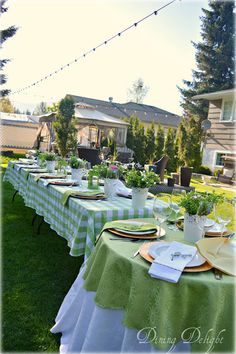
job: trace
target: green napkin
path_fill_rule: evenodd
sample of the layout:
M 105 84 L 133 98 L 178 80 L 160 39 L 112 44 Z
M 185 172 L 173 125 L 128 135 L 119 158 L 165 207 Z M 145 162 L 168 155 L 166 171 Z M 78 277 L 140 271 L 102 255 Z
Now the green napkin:
M 69 197 L 72 196 L 90 196 L 88 197 L 95 196 L 103 196 L 104 194 L 103 192 L 95 191 L 94 190 L 88 191 L 82 191 L 68 190 L 64 192 L 62 198 L 60 200 L 63 205 L 66 205 L 67 202 Z
M 157 232 L 157 225 L 150 223 L 141 222 L 137 220 L 138 221 L 129 221 L 123 220 L 125 221 L 120 220 L 116 220 L 116 221 L 107 222 L 103 227 L 100 233 L 97 238 L 96 242 L 97 242 L 102 234 L 105 230 L 114 228 L 119 229 L 125 231 L 141 231 L 146 232 L 144 231 L 149 231 L 153 230 L 153 232 Z
M 42 169 L 38 168 L 39 169 L 26 169 L 26 172 L 25 177 L 27 181 L 28 178 L 30 173 L 44 173 L 48 171 L 46 169 Z
M 44 177 L 47 176 L 48 178 L 48 175 L 50 179 L 54 179 L 65 178 L 67 177 L 64 175 L 52 175 L 51 177 L 49 173 L 45 175 L 45 172 L 48 172 L 46 171 L 44 171 L 44 174 L 39 174 L 39 175 L 34 177 L 34 179 L 37 183 L 39 179 Z

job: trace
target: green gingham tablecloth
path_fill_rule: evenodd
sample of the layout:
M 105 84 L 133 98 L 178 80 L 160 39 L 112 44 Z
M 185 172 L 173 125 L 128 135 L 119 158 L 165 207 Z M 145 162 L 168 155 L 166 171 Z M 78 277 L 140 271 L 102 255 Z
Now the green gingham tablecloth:
M 70 197 L 66 207 L 60 201 L 64 191 L 68 190 L 68 187 L 51 185 L 45 186 L 42 180 L 35 182 L 33 173 L 30 173 L 27 181 L 25 177 L 26 173 L 22 167 L 18 172 L 10 163 L 5 175 L 4 181 L 10 181 L 24 198 L 25 205 L 34 209 L 38 215 L 42 215 L 44 219 L 57 234 L 65 238 L 70 248 L 70 256 L 76 256 L 85 255 L 85 259 L 90 255 L 93 250 L 96 236 L 100 231 L 105 223 L 109 221 L 121 219 L 142 218 L 153 217 L 153 200 L 147 200 L 145 208 L 137 209 L 133 209 L 131 205 L 132 201 L 126 198 L 117 197 L 112 200 L 106 200 L 98 201 L 77 199 Z M 73 187 L 74 191 L 78 187 Z
M 25 169 L 21 168 L 21 165 L 17 165 L 17 161 L 10 161 L 7 168 L 3 178 L 3 181 L 7 181 L 11 183 L 13 186 L 23 198 L 25 201 L 26 196 L 26 192 L 28 185 L 28 181 L 26 177 L 28 173 L 27 169 Z M 17 169 L 20 168 L 20 170 Z

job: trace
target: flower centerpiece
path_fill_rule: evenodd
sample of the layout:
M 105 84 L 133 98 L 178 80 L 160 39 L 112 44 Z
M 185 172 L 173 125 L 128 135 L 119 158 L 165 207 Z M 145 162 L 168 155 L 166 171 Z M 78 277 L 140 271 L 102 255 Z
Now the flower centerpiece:
M 71 156 L 69 162 L 69 164 L 71 168 L 71 176 L 72 180 L 75 180 L 79 182 L 79 184 L 81 184 L 82 178 L 86 171 L 85 172 L 85 167 L 87 162 L 86 160 L 80 159 L 75 156 Z
M 134 169 L 133 169 L 129 171 L 128 171 L 126 175 L 125 180 L 127 187 L 132 188 L 132 207 L 135 208 L 142 208 L 145 206 L 145 202 L 147 198 L 148 192 L 148 188 L 159 182 L 159 178 L 157 174 L 151 171 L 152 172 L 147 172 Z
M 47 153 L 44 153 L 42 157 L 46 162 L 46 168 L 48 172 L 53 172 L 55 171 L 56 159 L 56 155 L 53 153 L 45 152 Z
M 116 191 L 117 181 L 123 172 L 123 170 L 122 166 L 118 166 L 114 164 L 108 164 L 110 165 L 102 164 L 98 166 L 99 172 L 99 177 L 104 179 L 104 191 L 108 198 L 112 198 L 116 195 Z
M 193 191 L 188 193 L 183 197 L 180 202 L 180 206 L 185 209 L 184 222 L 184 236 L 185 240 L 194 243 L 201 239 L 204 234 L 204 225 L 206 221 L 206 216 L 212 212 L 214 204 L 219 201 L 219 197 L 215 194 L 203 193 L 197 193 Z

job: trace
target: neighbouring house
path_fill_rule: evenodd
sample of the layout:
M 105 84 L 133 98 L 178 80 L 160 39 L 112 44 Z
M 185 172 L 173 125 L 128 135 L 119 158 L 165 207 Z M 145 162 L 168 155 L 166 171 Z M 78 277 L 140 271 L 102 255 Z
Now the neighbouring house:
M 34 116 L 21 114 L 8 113 L 0 112 L 1 130 L 1 151 L 11 151 L 15 153 L 24 153 L 28 150 L 33 148 L 36 140 L 39 124 L 38 116 Z
M 139 117 L 143 124 L 145 129 L 151 126 L 153 121 L 156 129 L 158 124 L 161 124 L 165 131 L 170 127 L 176 129 L 180 123 L 181 117 L 177 115 L 162 109 L 149 105 L 139 103 L 129 102 L 123 104 L 114 102 L 110 96 L 109 101 L 105 101 L 86 97 L 73 95 L 69 94 L 73 99 L 77 103 L 84 103 L 94 107 L 97 110 L 103 113 L 117 118 L 122 119 L 126 117 L 135 116 Z
M 197 95 L 193 97 L 195 100 L 204 99 L 209 101 L 208 122 L 209 128 L 206 132 L 206 139 L 204 143 L 202 164 L 208 166 L 212 171 L 223 167 L 225 158 L 234 157 L 236 153 L 235 130 L 236 121 L 235 108 L 235 97 L 236 89 L 226 90 L 220 91 Z

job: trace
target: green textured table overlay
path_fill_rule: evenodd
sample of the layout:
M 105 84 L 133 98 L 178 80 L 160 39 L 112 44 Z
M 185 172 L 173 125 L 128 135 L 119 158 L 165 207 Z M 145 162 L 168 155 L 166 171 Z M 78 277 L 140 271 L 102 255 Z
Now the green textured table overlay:
M 206 352 L 211 349 L 210 341 L 215 338 L 213 351 L 223 352 L 228 351 L 233 351 L 234 317 L 234 278 L 224 274 L 221 281 L 215 279 L 213 270 L 197 273 L 183 273 L 178 283 L 176 284 L 152 278 L 147 273 L 150 266 L 140 255 L 132 259 L 131 256 L 140 248 L 141 243 L 114 241 L 109 240 L 111 233 L 104 232 L 88 261 L 86 271 L 84 275 L 84 288 L 89 291 L 96 291 L 95 303 L 103 308 L 124 309 L 125 313 L 123 321 L 125 326 L 140 330 L 144 328 L 154 328 L 156 335 L 152 332 L 153 345 L 164 350 L 169 348 L 170 344 L 161 343 L 163 338 L 177 342 L 182 339 L 186 339 L 193 333 L 192 351 L 199 352 Z M 161 239 L 168 241 L 174 240 L 183 242 L 183 231 L 174 232 L 165 227 L 167 235 Z

